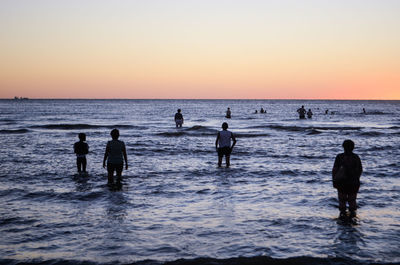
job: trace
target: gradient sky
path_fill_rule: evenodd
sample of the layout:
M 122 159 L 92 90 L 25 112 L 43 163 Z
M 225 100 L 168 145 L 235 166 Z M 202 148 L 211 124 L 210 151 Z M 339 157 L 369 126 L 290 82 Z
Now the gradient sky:
M 258 99 L 400 99 L 400 1 L 394 0 L 278 0 L 274 1 L 248 0 L 180 0 L 124 0 L 0 0 L 0 98 L 11 98 L 15 96 L 34 98 L 233 98 Z

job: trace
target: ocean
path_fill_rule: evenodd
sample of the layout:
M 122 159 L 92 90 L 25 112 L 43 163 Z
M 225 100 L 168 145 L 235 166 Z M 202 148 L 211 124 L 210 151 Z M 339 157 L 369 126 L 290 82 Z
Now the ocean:
M 0 264 L 264 264 L 400 264 L 400 101 L 271 100 L 0 100 Z M 360 156 L 364 168 L 358 200 L 358 224 L 338 223 L 337 191 L 332 187 L 331 172 L 336 154 L 343 152 L 341 145 L 346 138 L 355 141 L 355 152 Z M 107 173 L 102 164 L 106 144 L 112 128 L 118 128 L 127 148 L 129 169 L 123 172 L 122 186 L 119 190 L 107 185 Z M 231 157 L 231 168 L 218 168 L 215 140 L 223 122 L 227 122 L 238 140 Z M 73 147 L 80 132 L 86 133 L 89 147 L 87 176 L 78 175 Z M 299 120 L 296 111 L 302 105 L 314 112 L 313 119 Z M 174 115 L 179 107 L 185 119 L 183 128 L 175 128 Z M 228 106 L 232 112 L 231 120 L 223 117 Z M 255 114 L 262 107 L 268 112 Z

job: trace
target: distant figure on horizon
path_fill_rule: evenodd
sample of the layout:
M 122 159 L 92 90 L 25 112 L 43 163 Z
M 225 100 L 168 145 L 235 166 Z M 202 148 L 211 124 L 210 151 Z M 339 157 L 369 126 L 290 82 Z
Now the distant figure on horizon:
M 349 204 L 350 218 L 356 217 L 356 213 L 357 205 L 356 200 L 360 185 L 360 177 L 363 170 L 361 161 L 358 155 L 353 153 L 354 146 L 354 142 L 351 140 L 345 140 L 342 145 L 344 149 L 344 153 L 338 154 L 336 157 L 332 171 L 333 187 L 337 189 L 338 191 L 339 208 L 340 212 L 339 218 L 342 219 L 347 217 L 346 206 L 346 201 Z
M 366 111 L 364 107 L 363 109 L 363 113 L 366 114 Z
M 231 111 L 229 107 L 228 106 L 226 113 L 226 118 L 231 118 Z
M 178 127 L 182 127 L 183 122 L 184 124 L 184 119 L 182 114 L 181 113 L 181 109 L 178 109 L 176 114 L 175 115 L 174 119 L 176 124 L 177 129 Z
M 125 169 L 128 170 L 128 165 L 126 149 L 125 144 L 123 141 L 118 140 L 119 136 L 119 129 L 113 129 L 110 134 L 113 140 L 107 142 L 106 148 L 103 161 L 103 167 L 106 168 L 106 160 L 107 162 L 108 180 L 108 184 L 114 184 L 114 171 L 116 171 L 117 180 L 117 184 L 121 184 L 120 183 L 122 179 L 121 175 L 122 175 L 124 160 L 125 162 Z
M 260 113 L 265 113 L 264 109 L 262 107 L 260 110 Z
M 306 109 L 305 110 L 304 106 L 303 106 L 297 110 L 298 114 L 299 114 L 299 118 L 301 119 L 305 119 Z
M 310 120 L 312 118 L 313 114 L 310 108 L 307 113 L 307 116 Z
M 325 115 L 329 114 L 329 109 L 326 109 L 325 111 Z
M 255 114 L 259 113 L 258 112 L 258 110 L 255 110 Z
M 84 141 L 86 141 L 86 134 L 84 133 L 79 133 L 78 135 L 79 141 L 74 144 L 74 152 L 76 155 L 77 159 L 76 161 L 78 173 L 86 173 L 87 160 L 86 159 L 86 154 L 88 154 L 89 148 L 88 144 Z
M 215 144 L 216 150 L 218 154 L 218 167 L 221 167 L 222 163 L 223 156 L 225 156 L 226 160 L 226 168 L 230 167 L 230 155 L 234 146 L 235 146 L 236 142 L 237 142 L 235 137 L 232 132 L 228 131 L 228 123 L 224 122 L 222 125 L 222 130 L 218 132 Z M 232 146 L 231 144 L 231 138 L 233 142 Z

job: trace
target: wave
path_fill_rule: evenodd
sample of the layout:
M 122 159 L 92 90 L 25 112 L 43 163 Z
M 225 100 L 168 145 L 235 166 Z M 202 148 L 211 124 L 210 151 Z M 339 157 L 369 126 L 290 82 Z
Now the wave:
M 361 136 L 370 136 L 374 137 L 384 135 L 385 133 L 374 131 L 370 131 L 368 132 L 362 132 L 358 134 Z
M 66 130 L 87 129 L 95 129 L 104 128 L 111 129 L 115 128 L 136 129 L 145 129 L 147 128 L 142 126 L 126 125 L 101 125 L 81 124 L 47 124 L 45 125 L 36 125 L 30 126 L 30 128 L 43 129 L 47 129 Z
M 6 130 L 0 130 L 0 134 L 21 134 L 30 132 L 30 130 L 26 129 L 18 129 L 10 130 L 4 129 Z
M 301 265 L 379 265 L 377 264 L 386 265 L 394 265 L 400 263 L 392 262 L 387 262 L 365 261 L 341 257 L 330 257 L 326 258 L 312 257 L 308 257 L 304 256 L 300 257 L 282 258 L 274 258 L 267 256 L 257 256 L 253 257 L 236 257 L 224 259 L 219 259 L 206 257 L 202 257 L 191 259 L 180 259 L 173 261 L 169 261 L 165 262 L 152 260 L 134 261 L 136 262 L 123 263 L 119 261 L 105 263 L 83 260 L 82 261 L 76 260 L 66 260 L 62 259 L 44 260 L 38 259 L 23 261 L 22 264 L 20 260 L 6 259 L 0 259 L 0 265 L 15 265 L 19 264 L 34 265 L 40 264 L 43 265 L 97 265 L 115 264 L 146 265 L 284 265 L 288 264 Z
M 339 131 L 350 130 L 357 130 L 355 131 L 362 129 L 363 127 L 338 126 L 337 128 L 336 126 L 330 127 L 319 127 L 321 126 L 313 127 L 315 126 L 309 127 L 294 126 L 274 125 L 268 125 L 267 128 L 271 128 L 271 129 L 287 131 L 296 132 L 302 132 L 311 131 L 312 134 L 319 133 L 321 133 L 321 131 L 335 130 Z M 262 127 L 265 128 L 265 127 L 266 126 Z

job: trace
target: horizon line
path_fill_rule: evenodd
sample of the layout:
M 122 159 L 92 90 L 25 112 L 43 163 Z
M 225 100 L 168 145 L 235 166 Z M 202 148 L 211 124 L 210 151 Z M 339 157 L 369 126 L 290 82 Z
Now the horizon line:
M 329 101 L 399 101 L 400 99 L 328 99 L 324 98 L 318 99 L 312 98 L 306 99 L 308 98 L 300 98 L 296 99 L 292 98 L 266 98 L 262 99 L 252 98 L 33 98 L 23 97 L 21 98 L 0 98 L 0 100 L 18 100 L 22 101 L 31 100 L 292 100 L 301 101 L 299 100 L 316 101 L 320 100 Z

